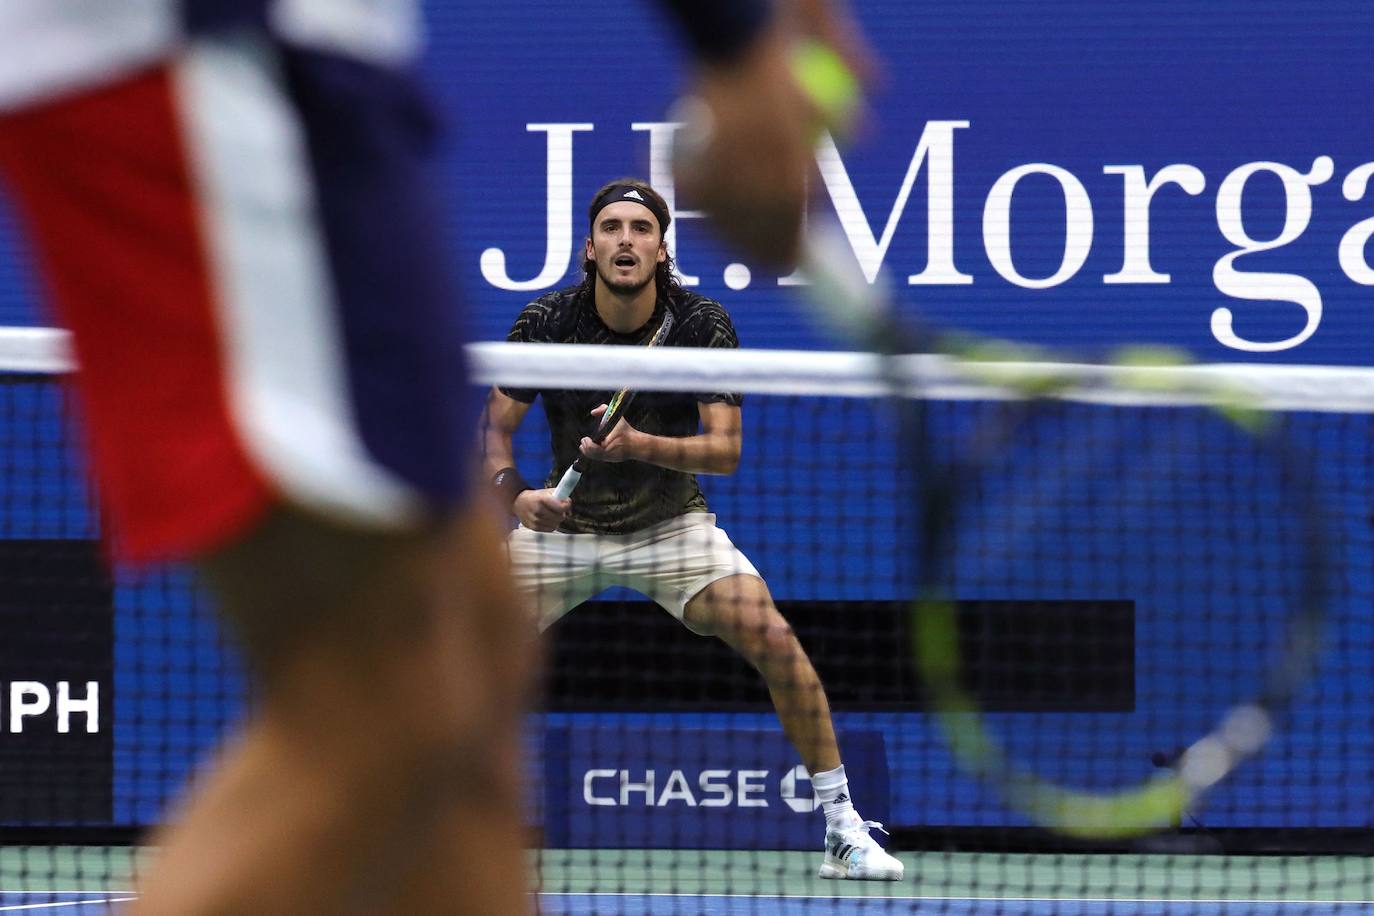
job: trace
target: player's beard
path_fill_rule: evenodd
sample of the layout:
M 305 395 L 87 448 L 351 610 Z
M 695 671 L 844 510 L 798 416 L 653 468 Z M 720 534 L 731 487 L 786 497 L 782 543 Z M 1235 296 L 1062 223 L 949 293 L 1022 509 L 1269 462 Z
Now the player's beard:
M 655 281 L 657 271 L 650 271 L 644 279 L 636 281 L 622 281 L 611 279 L 598 263 L 597 272 L 604 286 L 614 294 L 629 297 L 636 294 Z

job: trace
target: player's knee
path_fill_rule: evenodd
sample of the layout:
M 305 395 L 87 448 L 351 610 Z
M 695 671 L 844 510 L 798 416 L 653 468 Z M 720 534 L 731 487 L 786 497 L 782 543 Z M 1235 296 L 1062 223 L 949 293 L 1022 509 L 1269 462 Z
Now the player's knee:
M 766 657 L 771 660 L 792 664 L 802 656 L 801 648 L 792 627 L 775 614 L 775 618 L 765 625 L 762 642 Z
M 499 751 L 500 740 L 498 731 L 479 722 L 471 721 L 451 729 L 429 728 L 417 729 L 409 737 L 408 752 L 401 755 L 409 778 L 448 787 L 460 794 L 479 794 L 492 791 L 503 782 L 504 762 Z
M 424 780 L 439 770 L 488 778 L 488 756 L 502 731 L 510 732 L 518 721 L 520 700 L 513 675 L 500 676 L 499 667 L 470 629 L 423 643 L 407 644 L 401 652 L 394 645 L 379 651 L 320 652 L 293 669 L 290 679 L 279 679 L 265 698 L 264 712 L 285 723 L 312 747 L 333 750 L 341 761 L 357 761 L 358 779 L 369 775 L 391 786 Z
M 801 654 L 800 645 L 791 626 L 774 610 L 770 610 L 744 622 L 734 630 L 734 641 L 749 662 L 759 669 L 768 669 L 789 666 L 795 663 Z
M 458 806 L 475 809 L 506 808 L 519 796 L 518 768 L 501 753 L 492 732 L 473 729 L 442 734 L 427 728 L 390 733 L 384 742 L 375 736 L 358 740 L 371 740 L 379 745 L 367 757 L 367 766 L 334 769 L 342 800 L 355 807 L 380 812 L 410 812 L 413 817 L 429 816 Z
M 502 747 L 508 730 L 501 716 L 494 711 L 483 696 L 468 696 L 397 708 L 394 719 L 383 729 L 361 739 L 381 744 L 374 760 L 383 781 L 409 786 L 411 792 L 468 795 L 499 791 L 508 781 L 506 772 L 512 768 L 503 758 Z

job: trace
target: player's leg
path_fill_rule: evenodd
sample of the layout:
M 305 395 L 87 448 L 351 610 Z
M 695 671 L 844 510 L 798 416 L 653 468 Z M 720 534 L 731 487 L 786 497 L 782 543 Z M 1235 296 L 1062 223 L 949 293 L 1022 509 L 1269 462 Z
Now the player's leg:
M 820 877 L 900 880 L 903 866 L 868 835 L 875 822 L 864 821 L 855 811 L 834 730 L 828 698 L 811 661 L 753 565 L 714 524 L 714 516 L 684 516 L 672 537 L 656 531 L 639 562 L 641 577 L 657 600 L 697 633 L 715 635 L 733 648 L 762 674 L 784 730 L 809 771 L 826 820 L 825 851 Z M 669 598 L 677 588 L 682 603 L 675 606 Z
M 617 540 L 617 549 L 609 552 L 607 573 L 620 583 L 645 593 L 698 634 L 718 636 L 763 675 L 785 732 L 810 772 L 819 773 L 841 766 L 827 698 L 821 681 L 790 625 L 779 612 L 761 576 L 708 513 L 687 513 Z
M 868 833 L 877 823 L 865 821 L 855 812 L 833 727 L 829 703 L 818 675 L 792 629 L 776 607 L 763 580 L 754 575 L 738 574 L 715 580 L 685 604 L 682 620 L 693 631 L 718 636 L 760 672 L 766 682 L 782 727 L 808 769 L 826 819 L 825 853 L 819 873 L 822 878 L 901 880 L 904 870 L 902 864 L 879 846 Z
M 520 912 L 527 892 L 522 867 L 516 728 L 530 640 L 501 571 L 498 541 L 491 521 L 470 512 L 445 529 L 403 536 L 350 532 L 289 510 L 275 513 L 243 542 L 212 557 L 205 566 L 222 610 L 239 635 L 260 690 L 248 725 L 170 828 L 155 841 L 162 848 L 135 912 L 150 913 L 451 913 L 456 900 L 475 912 Z
M 596 535 L 553 532 L 537 532 L 520 525 L 509 533 L 506 543 L 512 580 L 539 632 L 546 630 L 579 604 L 608 586 L 599 574 L 599 539 Z
M 686 604 L 682 622 L 698 633 L 715 635 L 731 647 L 762 675 L 784 730 L 809 772 L 818 773 L 839 768 L 841 760 L 835 736 L 828 699 L 820 679 L 789 623 L 780 614 L 763 580 L 752 574 L 730 575 L 710 583 Z
M 610 555 L 620 582 L 645 593 L 698 634 L 717 636 L 762 674 L 785 732 L 810 772 L 821 773 L 841 766 L 826 690 L 792 628 L 778 610 L 762 577 L 708 513 L 688 513 L 636 533 Z

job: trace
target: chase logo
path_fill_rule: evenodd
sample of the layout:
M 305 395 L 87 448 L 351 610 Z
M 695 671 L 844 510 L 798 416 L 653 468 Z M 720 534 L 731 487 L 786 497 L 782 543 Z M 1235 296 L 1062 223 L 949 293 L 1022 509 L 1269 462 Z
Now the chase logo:
M 590 769 L 582 777 L 583 799 L 587 805 L 610 807 L 624 806 L 663 807 L 678 805 L 689 807 L 770 807 L 769 788 L 776 788 L 773 799 L 800 814 L 810 814 L 820 806 L 819 800 L 810 789 L 809 774 L 804 766 L 798 765 L 790 769 L 778 780 L 767 770 L 706 769 L 692 777 L 677 768 L 664 775 L 659 771 L 649 770 L 638 773 L 622 769 Z
M 779 730 L 754 729 L 611 725 L 592 719 L 585 724 L 549 729 L 543 739 L 542 823 L 546 843 L 553 847 L 808 849 L 818 844 L 822 822 L 808 772 Z M 884 734 L 877 731 L 855 731 L 838 735 L 855 804 L 865 817 L 882 820 L 890 817 L 889 781 Z
M 794 811 L 804 814 L 812 813 L 819 808 L 821 804 L 820 800 L 810 788 L 810 774 L 804 766 L 798 765 L 791 770 L 784 776 L 780 785 L 780 794 L 784 803 Z M 805 794 L 799 794 L 798 782 L 804 781 L 808 784 Z

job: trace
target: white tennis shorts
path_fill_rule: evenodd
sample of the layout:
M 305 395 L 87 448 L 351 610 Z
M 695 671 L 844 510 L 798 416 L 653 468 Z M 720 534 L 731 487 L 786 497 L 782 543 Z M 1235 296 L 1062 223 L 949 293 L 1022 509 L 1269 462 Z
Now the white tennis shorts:
M 734 546 L 725 532 L 716 526 L 714 513 L 688 513 L 630 534 L 619 535 L 540 533 L 521 526 L 512 531 L 507 542 L 516 585 L 535 605 L 541 630 L 546 629 L 577 605 L 611 586 L 625 586 L 645 595 L 681 621 L 688 602 L 711 583 L 729 576 L 742 574 L 761 578 L 752 563 Z

